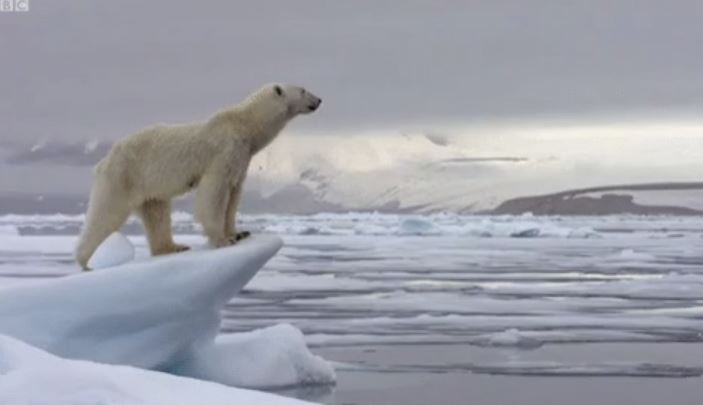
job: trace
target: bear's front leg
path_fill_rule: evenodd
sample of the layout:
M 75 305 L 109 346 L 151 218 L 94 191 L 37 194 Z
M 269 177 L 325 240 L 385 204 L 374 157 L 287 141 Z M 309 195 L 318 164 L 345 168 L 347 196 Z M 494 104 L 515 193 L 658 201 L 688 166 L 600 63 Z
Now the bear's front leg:
M 230 191 L 224 176 L 218 176 L 214 174 L 205 174 L 201 180 L 197 190 L 195 206 L 197 219 L 201 224 L 210 244 L 217 248 L 233 244 L 226 235 L 225 230 L 223 225 L 227 208 Z
M 239 241 L 250 236 L 250 232 L 246 231 L 238 232 L 236 230 L 236 216 L 242 192 L 243 181 L 241 179 L 231 191 L 229 198 L 225 221 L 225 235 L 233 245 L 234 244 Z

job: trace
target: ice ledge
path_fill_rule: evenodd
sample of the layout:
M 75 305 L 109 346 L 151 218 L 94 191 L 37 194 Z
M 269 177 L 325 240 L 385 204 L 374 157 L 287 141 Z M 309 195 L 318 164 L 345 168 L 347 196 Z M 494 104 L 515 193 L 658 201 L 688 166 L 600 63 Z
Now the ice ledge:
M 220 346 L 214 342 L 220 323 L 220 310 L 259 270 L 283 246 L 280 238 L 273 236 L 255 236 L 232 247 L 183 253 L 129 263 L 100 271 L 37 282 L 15 288 L 0 290 L 0 333 L 14 337 L 61 357 L 169 371 L 176 366 L 187 376 L 187 361 L 197 362 L 200 353 L 211 353 Z M 321 360 L 310 353 L 306 346 L 294 343 L 293 334 L 288 333 L 288 350 L 301 351 L 301 356 L 280 356 L 276 367 L 289 367 L 301 370 L 319 370 Z M 248 386 L 293 385 L 303 382 L 296 379 L 304 373 L 289 373 L 287 378 L 268 381 L 265 375 Z M 235 382 L 230 371 L 219 369 L 229 377 L 218 380 Z M 334 381 L 333 372 L 318 380 L 322 382 Z M 235 352 L 227 355 L 230 362 L 237 363 Z M 204 377 L 216 379 L 211 369 Z

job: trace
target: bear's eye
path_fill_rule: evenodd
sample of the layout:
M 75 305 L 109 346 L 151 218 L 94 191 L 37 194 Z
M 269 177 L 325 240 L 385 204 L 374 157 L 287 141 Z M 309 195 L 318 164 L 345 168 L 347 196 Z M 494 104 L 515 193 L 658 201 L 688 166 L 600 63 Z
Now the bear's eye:
M 277 84 L 274 88 L 275 91 L 277 95 L 281 96 L 283 95 L 283 91 L 281 87 L 278 85 Z

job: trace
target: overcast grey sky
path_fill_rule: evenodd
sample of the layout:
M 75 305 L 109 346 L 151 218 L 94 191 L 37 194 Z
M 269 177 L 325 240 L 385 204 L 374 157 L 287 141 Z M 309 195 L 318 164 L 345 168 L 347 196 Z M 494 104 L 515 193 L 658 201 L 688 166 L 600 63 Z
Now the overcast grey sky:
M 112 139 L 151 123 L 199 120 L 221 106 L 235 102 L 264 82 L 279 81 L 303 84 L 326 99 L 324 108 L 314 120 L 300 120 L 296 128 L 324 129 L 402 125 L 406 123 L 464 122 L 488 124 L 508 118 L 538 119 L 542 117 L 608 115 L 637 112 L 697 112 L 703 105 L 703 2 L 647 0 L 385 1 L 326 1 L 322 0 L 240 1 L 152 0 L 148 1 L 30 0 L 30 13 L 0 13 L 0 57 L 3 77 L 0 81 L 0 140 L 71 139 Z
M 441 123 L 493 125 L 515 120 L 565 119 L 584 123 L 604 117 L 651 120 L 674 114 L 694 115 L 703 111 L 703 0 L 611 0 L 420 1 L 230 0 L 200 1 L 195 0 L 31 0 L 29 13 L 0 13 L 0 190 L 64 189 L 64 183 L 90 183 L 90 173 L 86 166 L 103 154 L 110 141 L 156 122 L 179 122 L 203 119 L 222 106 L 235 103 L 264 82 L 279 81 L 304 85 L 325 99 L 324 107 L 314 116 L 295 121 L 294 128 L 302 132 L 333 134 L 338 130 L 417 127 L 430 129 Z M 40 151 L 27 152 L 28 147 L 41 140 L 54 142 Z M 84 140 L 102 141 L 89 155 L 84 154 Z

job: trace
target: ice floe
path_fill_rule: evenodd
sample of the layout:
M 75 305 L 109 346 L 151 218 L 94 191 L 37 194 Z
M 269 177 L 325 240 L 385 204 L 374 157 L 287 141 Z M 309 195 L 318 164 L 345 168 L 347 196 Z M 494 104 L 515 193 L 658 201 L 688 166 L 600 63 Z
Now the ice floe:
M 331 375 L 297 340 L 289 326 L 268 327 L 287 322 L 305 332 L 305 341 L 325 356 L 348 362 L 338 354 L 367 348 L 385 352 L 376 356 L 369 352 L 364 361 L 387 372 L 388 350 L 407 350 L 395 358 L 400 365 L 437 361 L 428 368 L 418 367 L 416 371 L 442 372 L 505 373 L 513 375 L 626 376 L 684 377 L 696 374 L 701 365 L 698 347 L 703 339 L 701 299 L 703 295 L 703 218 L 688 218 L 623 216 L 601 217 L 462 216 L 450 215 L 392 215 L 367 213 L 302 216 L 243 216 L 242 229 L 279 233 L 287 244 L 222 312 L 220 346 L 198 345 L 198 356 L 189 350 L 177 363 L 159 367 L 174 372 L 177 365 L 190 374 L 229 383 L 251 385 L 236 372 L 248 359 L 229 357 L 236 352 L 229 340 L 244 342 L 252 338 L 286 341 L 284 347 L 263 355 L 243 343 L 240 352 L 251 351 L 265 361 L 279 357 L 307 364 L 302 373 L 293 367 L 283 366 L 251 371 L 252 381 L 260 370 L 272 386 L 289 381 L 327 381 Z M 26 283 L 41 286 L 48 281 L 39 278 L 75 273 L 77 269 L 70 256 L 75 236 L 25 234 L 21 225 L 5 223 L 19 228 L 22 235 L 0 235 L 0 287 L 13 289 Z M 170 307 L 185 307 L 194 298 L 170 286 L 155 294 Z M 195 232 L 177 232 L 176 240 L 195 247 L 205 241 Z M 138 258 L 148 255 L 145 237 L 129 234 Z M 96 272 L 108 274 L 132 267 L 119 266 Z M 451 352 L 440 364 L 436 353 L 443 350 Z M 593 230 L 598 236 L 568 237 L 574 233 L 589 234 Z M 432 355 L 414 354 L 416 345 Z M 532 345 L 542 345 L 535 350 L 518 350 Z M 529 237 L 511 235 L 524 230 Z M 140 311 L 137 303 L 126 307 Z
M 253 405 L 302 405 L 311 403 L 250 390 L 230 387 L 216 383 L 178 376 L 126 366 L 109 365 L 88 361 L 64 359 L 9 337 L 0 335 L 0 402 L 4 405 L 27 405 L 31 404 L 74 405 L 114 404 L 127 405 L 188 405 L 197 404 L 220 405 L 242 404 Z
M 205 346 L 195 351 L 191 357 L 184 359 L 181 365 L 173 369 L 177 373 L 240 387 L 283 387 L 295 384 L 334 384 L 335 374 L 333 368 L 323 359 L 314 355 L 307 349 L 304 336 L 298 329 L 288 324 L 280 324 L 274 326 L 249 332 L 221 335 L 216 339 L 214 344 Z
M 476 340 L 489 346 L 509 347 L 513 347 L 529 349 L 540 347 L 543 343 L 538 339 L 528 336 L 523 332 L 518 329 L 513 328 L 480 337 Z
M 299 331 L 288 325 L 214 340 L 220 326 L 221 310 L 233 297 L 282 246 L 281 240 L 273 236 L 256 236 L 228 248 L 190 252 L 131 262 L 100 271 L 44 280 L 0 290 L 0 333 L 14 337 L 62 357 L 177 372 L 186 376 L 190 370 L 199 376 L 223 382 L 261 387 L 334 382 L 334 372 L 324 361 L 309 352 Z M 216 357 L 226 361 L 211 365 L 200 359 L 201 355 L 209 359 Z
M 19 232 L 16 226 L 12 225 L 0 225 L 0 235 L 19 235 Z

